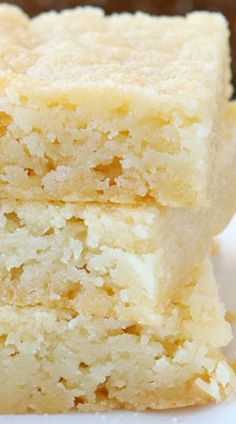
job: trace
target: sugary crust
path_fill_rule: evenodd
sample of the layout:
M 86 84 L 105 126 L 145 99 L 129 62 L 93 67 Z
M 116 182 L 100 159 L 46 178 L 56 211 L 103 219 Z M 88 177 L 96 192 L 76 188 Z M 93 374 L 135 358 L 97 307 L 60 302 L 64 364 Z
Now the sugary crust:
M 12 70 L 15 79 L 42 81 L 49 86 L 59 83 L 62 89 L 73 84 L 73 88 L 90 84 L 130 88 L 135 90 L 142 89 L 143 94 L 151 94 L 154 99 L 163 96 L 173 96 L 178 104 L 181 96 L 183 103 L 194 104 L 202 95 L 206 99 L 214 101 L 220 86 L 227 46 L 228 31 L 225 19 L 222 15 L 199 12 L 182 17 L 153 17 L 142 13 L 117 15 L 105 17 L 101 9 L 89 8 L 79 8 L 58 14 L 54 12 L 48 13 L 31 20 L 15 7 L 1 6 L 0 11 L 1 33 L 0 32 L 2 59 L 6 74 Z M 195 96 L 184 98 L 191 86 Z

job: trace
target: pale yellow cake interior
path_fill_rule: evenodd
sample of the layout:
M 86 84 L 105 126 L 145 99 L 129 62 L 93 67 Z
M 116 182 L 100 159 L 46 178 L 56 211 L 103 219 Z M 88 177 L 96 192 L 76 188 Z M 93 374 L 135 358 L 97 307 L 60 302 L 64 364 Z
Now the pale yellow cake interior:
M 132 325 L 128 322 L 111 318 L 101 318 L 82 314 L 72 319 L 69 313 L 36 306 L 21 308 L 6 305 L 0 307 L 0 413 L 15 413 L 36 412 L 40 413 L 65 412 L 72 409 L 78 409 L 82 411 L 105 410 L 111 408 L 125 408 L 138 410 L 166 408 L 204 403 L 213 400 L 218 401 L 232 397 L 236 386 L 235 376 L 221 352 L 221 348 L 229 343 L 232 337 L 230 327 L 224 318 L 225 309 L 219 300 L 210 262 L 205 262 L 193 277 L 192 282 L 183 292 L 177 293 L 174 301 L 165 312 L 163 322 L 155 326 Z
M 135 207 L 113 205 L 58 203 L 50 204 L 9 200 L 2 200 L 0 209 L 0 303 L 22 306 L 41 305 L 52 308 L 56 305 L 75 314 L 80 310 L 90 315 L 94 310 L 100 316 L 111 316 L 123 319 L 136 320 L 140 323 L 158 322 L 163 309 L 170 300 L 178 285 L 185 284 L 193 271 L 210 251 L 213 237 L 223 230 L 234 212 L 236 205 L 236 127 L 234 122 L 236 115 L 235 103 L 228 106 L 228 110 L 224 133 L 225 138 L 218 153 L 215 171 L 216 178 L 211 181 L 211 196 L 208 207 L 175 208 L 159 208 L 155 205 L 146 203 Z

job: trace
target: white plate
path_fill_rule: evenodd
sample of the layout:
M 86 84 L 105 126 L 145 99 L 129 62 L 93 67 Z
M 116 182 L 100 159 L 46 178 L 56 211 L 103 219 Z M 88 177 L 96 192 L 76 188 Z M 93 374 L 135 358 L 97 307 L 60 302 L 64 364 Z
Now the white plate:
M 236 401 L 230 403 L 226 403 L 201 407 L 188 408 L 162 412 L 144 413 L 122 412 L 115 412 L 100 414 L 85 414 L 47 415 L 37 416 L 33 415 L 21 416 L 0 416 L 0 424 L 99 424 L 189 424 L 236 424 Z M 218 237 L 219 247 L 219 253 L 214 259 L 214 263 L 217 279 L 220 285 L 220 291 L 221 297 L 225 303 L 228 311 L 236 312 L 236 216 L 221 236 Z M 233 329 L 235 335 L 234 339 L 226 350 L 226 354 L 231 360 L 236 358 L 236 322 Z

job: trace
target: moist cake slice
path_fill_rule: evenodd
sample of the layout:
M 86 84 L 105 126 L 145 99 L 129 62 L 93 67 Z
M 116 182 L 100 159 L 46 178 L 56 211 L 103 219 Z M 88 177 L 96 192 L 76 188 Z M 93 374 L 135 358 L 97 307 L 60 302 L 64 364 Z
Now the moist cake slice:
M 230 77 L 227 23 L 222 15 L 202 12 L 193 13 L 183 17 L 153 17 L 142 13 L 105 16 L 101 10 L 93 8 L 78 8 L 60 13 L 50 12 L 31 20 L 15 7 L 1 5 L 0 13 L 0 196 L 28 200 L 91 201 L 131 203 L 150 198 L 162 205 L 175 206 L 205 204 L 209 197 L 209 181 L 213 176 L 215 154 L 220 141 L 218 136 L 224 108 L 230 93 L 229 81 Z
M 205 262 L 195 275 L 190 285 L 177 293 L 173 302 L 165 311 L 163 322 L 156 325 L 139 325 L 112 318 L 101 318 L 79 314 L 73 318 L 68 313 L 37 306 L 33 307 L 19 308 L 12 306 L 0 306 L 0 413 L 23 413 L 27 412 L 46 413 L 66 412 L 70 410 L 95 411 L 117 408 L 123 408 L 139 410 L 167 408 L 206 403 L 213 400 L 218 401 L 235 396 L 236 380 L 234 373 L 221 352 L 221 348 L 227 345 L 231 339 L 230 325 L 224 319 L 224 308 L 219 300 L 210 262 Z
M 211 200 L 207 208 L 197 206 L 186 208 L 158 208 L 156 204 L 140 204 L 136 207 L 106 204 L 73 204 L 29 202 L 9 200 L 1 201 L 0 210 L 0 303 L 23 307 L 40 305 L 46 308 L 58 308 L 69 312 L 72 316 L 80 311 L 88 315 L 125 319 L 143 324 L 159 322 L 162 311 L 170 301 L 178 286 L 182 286 L 188 282 L 192 272 L 210 252 L 213 237 L 222 231 L 236 209 L 236 128 L 235 124 L 236 104 L 231 102 L 227 108 L 225 123 L 224 138 L 218 153 L 215 170 L 215 178 L 211 183 Z

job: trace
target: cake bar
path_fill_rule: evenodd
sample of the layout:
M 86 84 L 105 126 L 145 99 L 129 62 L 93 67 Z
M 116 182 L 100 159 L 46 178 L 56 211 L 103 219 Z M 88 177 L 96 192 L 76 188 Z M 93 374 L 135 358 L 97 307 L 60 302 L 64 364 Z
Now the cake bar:
M 220 129 L 225 106 L 230 94 L 230 83 L 228 35 L 227 23 L 221 14 L 198 12 L 182 17 L 154 17 L 142 13 L 105 16 L 101 10 L 92 7 L 43 14 L 31 20 L 16 7 L 0 5 L 0 198 L 10 197 L 25 200 L 82 201 L 94 201 L 132 204 L 148 198 L 161 205 L 176 206 L 187 206 L 207 203 L 209 199 L 209 183 L 213 176 L 215 156 L 221 140 Z
M 46 205 L 30 202 L 2 201 L 0 208 L 0 303 L 24 307 L 40 304 L 47 308 L 58 308 L 77 313 L 79 309 L 90 315 L 118 317 L 144 323 L 158 321 L 163 309 L 170 300 L 178 285 L 182 285 L 188 281 L 190 274 L 210 250 L 215 229 L 221 230 L 219 216 L 224 215 L 225 220 L 231 216 L 228 211 L 218 214 L 219 208 L 212 208 L 199 215 L 197 208 L 193 208 L 192 214 L 178 210 L 175 217 L 172 209 L 159 211 L 155 206 L 132 208 L 116 206 L 112 208 L 95 205 Z
M 127 321 L 123 321 L 112 318 L 99 318 L 80 314 L 73 318 L 67 313 L 38 306 L 21 308 L 10 306 L 0 306 L 0 413 L 24 413 L 28 412 L 45 413 L 67 412 L 71 410 L 90 411 L 98 411 L 116 408 L 122 408 L 139 410 L 167 408 L 206 403 L 211 400 L 218 401 L 235 396 L 236 378 L 221 351 L 222 347 L 229 343 L 232 337 L 230 327 L 224 318 L 224 309 L 218 298 L 217 287 L 213 276 L 210 262 L 206 261 L 199 270 L 188 287 L 176 294 L 175 301 L 166 309 L 163 323 L 156 325 L 132 325 Z

